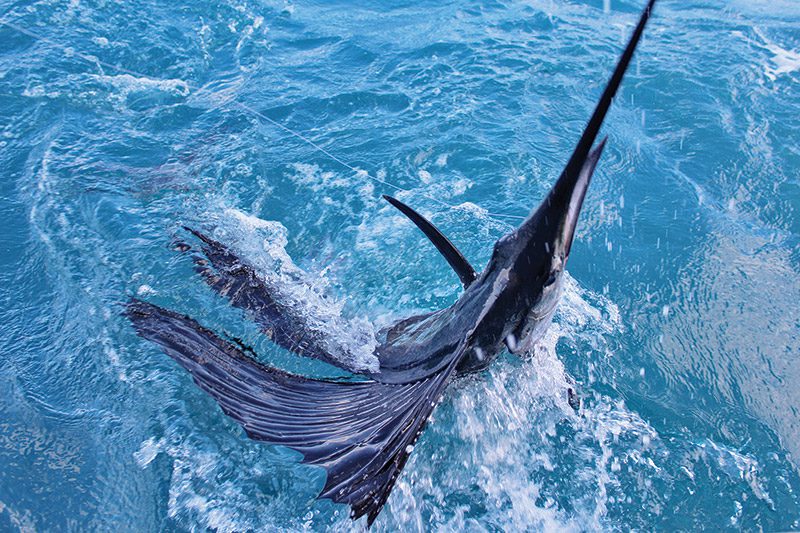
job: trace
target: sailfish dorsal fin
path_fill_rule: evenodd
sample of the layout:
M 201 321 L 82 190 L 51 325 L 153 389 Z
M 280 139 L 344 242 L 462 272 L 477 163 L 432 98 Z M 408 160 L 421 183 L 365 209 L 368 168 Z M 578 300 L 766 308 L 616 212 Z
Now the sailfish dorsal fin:
M 450 240 L 432 223 L 412 208 L 397 199 L 387 195 L 383 195 L 383 198 L 409 218 L 428 238 L 447 261 L 459 277 L 465 289 L 477 278 L 476 272 L 469 262 Z

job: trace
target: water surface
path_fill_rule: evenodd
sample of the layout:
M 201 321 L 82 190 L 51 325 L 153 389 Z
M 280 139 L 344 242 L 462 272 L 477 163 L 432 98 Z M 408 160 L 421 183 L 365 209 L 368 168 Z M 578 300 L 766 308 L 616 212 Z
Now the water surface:
M 137 338 L 119 312 L 132 293 L 191 315 L 209 327 L 244 339 L 266 360 L 303 372 L 311 367 L 264 341 L 254 327 L 210 291 L 171 245 L 184 223 L 215 232 L 268 272 L 292 261 L 315 281 L 311 296 L 328 298 L 327 313 L 365 326 L 448 305 L 460 294 L 459 281 L 415 228 L 379 198 L 393 192 L 431 217 L 476 265 L 484 266 L 494 241 L 537 203 L 561 170 L 638 15 L 639 1 L 310 2 L 226 1 L 187 5 L 149 0 L 99 1 L 0 1 L 0 41 L 0 530 L 349 530 L 346 507 L 313 500 L 325 480 L 288 450 L 254 443 L 161 351 Z M 690 529 L 783 530 L 800 528 L 800 357 L 800 8 L 795 1 L 662 1 L 604 127 L 610 139 L 588 195 L 569 265 L 571 278 L 554 326 L 536 352 L 523 360 L 504 355 L 487 372 L 451 386 L 375 526 L 378 531 L 439 529 L 444 531 Z M 578 380 L 586 408 L 576 417 L 563 398 L 564 370 Z M 274 123 L 291 129 L 361 172 L 352 171 Z

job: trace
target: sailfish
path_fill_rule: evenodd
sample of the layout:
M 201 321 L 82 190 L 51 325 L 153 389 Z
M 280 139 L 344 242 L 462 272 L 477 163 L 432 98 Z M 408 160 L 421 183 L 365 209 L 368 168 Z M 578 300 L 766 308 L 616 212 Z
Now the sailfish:
M 487 265 L 479 274 L 450 240 L 421 214 L 395 198 L 385 197 L 427 235 L 455 272 L 465 288 L 458 299 L 447 308 L 406 318 L 378 331 L 374 352 L 379 368 L 350 374 L 350 379 L 329 379 L 297 375 L 258 361 L 241 343 L 231 342 L 184 315 L 132 297 L 124 312 L 140 336 L 153 342 L 190 373 L 195 383 L 218 403 L 224 413 L 240 424 L 249 438 L 300 452 L 303 463 L 324 468 L 327 480 L 318 497 L 349 505 L 353 520 L 366 515 L 371 526 L 387 500 L 417 441 L 448 385 L 460 376 L 485 370 L 503 349 L 518 354 L 527 352 L 548 328 L 558 303 L 576 226 L 587 189 L 608 138 L 596 143 L 603 122 L 642 34 L 656 0 L 649 0 L 569 160 L 544 200 L 518 227 L 497 240 Z M 235 307 L 243 310 L 274 343 L 298 355 L 342 366 L 332 349 L 336 340 L 308 330 L 307 317 L 281 299 L 280 292 L 230 247 L 197 230 L 186 228 L 200 247 L 193 255 L 196 270 L 210 287 Z

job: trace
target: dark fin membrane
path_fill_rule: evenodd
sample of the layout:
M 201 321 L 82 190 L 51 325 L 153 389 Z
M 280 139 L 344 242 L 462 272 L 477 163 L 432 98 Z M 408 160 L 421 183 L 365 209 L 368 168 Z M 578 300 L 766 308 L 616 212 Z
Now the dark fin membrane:
M 468 261 L 449 239 L 432 223 L 423 216 L 407 205 L 400 201 L 388 195 L 382 197 L 399 210 L 411 220 L 428 238 L 447 261 L 459 277 L 465 289 L 478 277 L 474 269 Z
M 401 338 L 407 331 L 420 322 L 428 318 L 435 313 L 431 312 L 418 315 L 414 315 L 398 321 L 383 329 L 380 333 L 383 337 L 383 343 L 387 345 L 393 344 L 399 340 L 403 340 Z
M 463 353 L 463 347 L 453 353 L 451 363 L 439 372 L 425 379 L 405 384 L 388 384 L 372 381 L 354 382 L 312 379 L 293 375 L 264 365 L 248 357 L 238 348 L 222 339 L 190 318 L 139 300 L 131 299 L 125 312 L 139 335 L 157 344 L 190 373 L 196 384 L 215 399 L 225 413 L 240 424 L 251 439 L 286 446 L 301 453 L 303 463 L 323 467 L 327 473 L 326 483 L 319 497 L 350 505 L 353 520 L 366 515 L 370 526 L 384 505 L 417 440 Z
M 278 345 L 296 354 L 317 359 L 348 371 L 353 369 L 344 368 L 341 361 L 331 355 L 329 348 L 331 340 L 325 338 L 321 332 L 312 331 L 308 326 L 305 318 L 293 308 L 282 302 L 279 296 L 254 269 L 223 244 L 198 231 L 183 227 L 201 241 L 204 258 L 198 255 L 192 255 L 196 270 L 216 293 L 228 299 L 232 306 L 245 310 L 259 326 L 263 333 Z

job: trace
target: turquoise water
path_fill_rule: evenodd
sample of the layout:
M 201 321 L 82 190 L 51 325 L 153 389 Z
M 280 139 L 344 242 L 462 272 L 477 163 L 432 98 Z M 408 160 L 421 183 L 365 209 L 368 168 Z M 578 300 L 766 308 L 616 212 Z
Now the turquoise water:
M 167 2 L 24 1 L 0 3 L 0 419 L 0 530 L 350 530 L 346 507 L 313 500 L 324 482 L 321 472 L 299 464 L 293 452 L 254 443 L 160 350 L 138 338 L 119 312 L 130 294 L 188 313 L 215 330 L 242 338 L 265 360 L 304 371 L 304 364 L 272 345 L 207 287 L 170 245 L 184 223 L 215 232 L 272 276 L 295 263 L 313 281 L 308 310 L 332 316 L 340 333 L 447 305 L 459 295 L 459 281 L 415 228 L 379 198 L 392 192 L 430 216 L 476 265 L 484 266 L 494 241 L 537 204 L 562 168 L 637 17 L 640 2 L 559 0 L 436 2 L 216 2 L 194 6 Z M 610 139 L 588 195 L 569 265 L 570 280 L 553 328 L 526 360 L 504 355 L 487 372 L 451 386 L 377 522 L 375 530 L 783 530 L 800 528 L 800 178 L 800 5 L 791 0 L 665 1 L 658 6 L 605 127 Z M 586 407 L 575 416 L 562 396 L 565 370 L 577 379 Z M 348 169 L 274 122 L 297 132 L 361 172 Z

